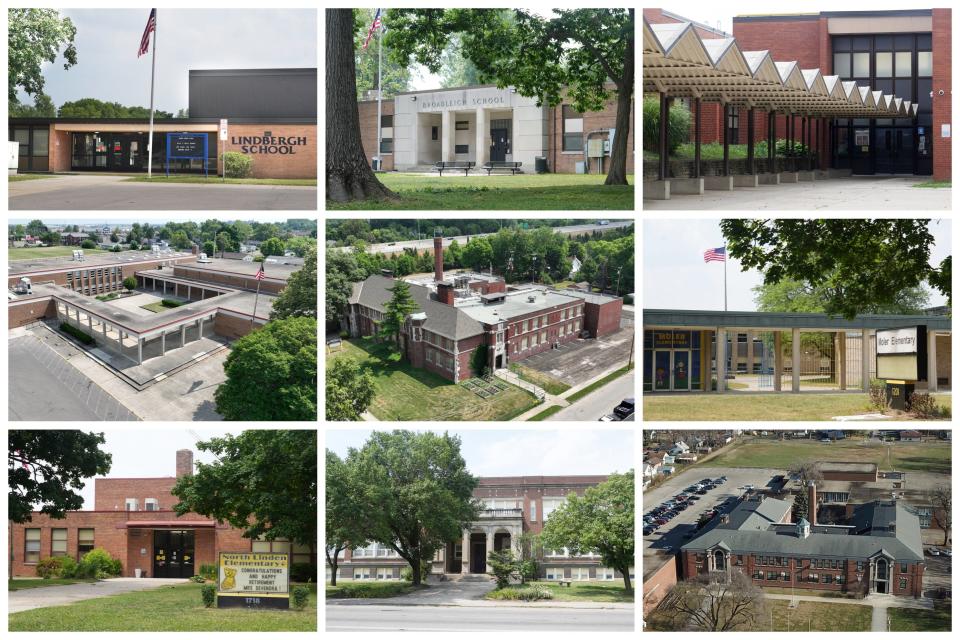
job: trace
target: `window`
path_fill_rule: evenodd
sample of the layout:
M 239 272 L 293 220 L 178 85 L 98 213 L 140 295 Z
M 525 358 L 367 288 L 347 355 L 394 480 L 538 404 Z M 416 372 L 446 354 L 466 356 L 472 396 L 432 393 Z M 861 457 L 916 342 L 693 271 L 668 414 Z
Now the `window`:
M 29 528 L 25 530 L 25 545 L 24 562 L 28 564 L 34 564 L 38 562 L 40 557 L 40 528 Z
M 78 530 L 78 559 L 94 548 L 94 528 L 82 528 Z
M 892 77 L 893 73 L 893 54 L 890 52 L 877 52 L 875 55 L 875 63 L 876 67 L 875 72 L 875 76 L 879 78 L 885 78 Z
M 900 566 L 900 573 L 907 573 L 908 571 L 908 565 L 905 563 L 901 563 Z
M 537 510 L 535 501 L 531 501 L 530 506 L 530 522 L 536 522 L 537 518 Z
M 758 570 L 755 570 L 752 576 L 753 579 L 758 580 L 763 580 L 763 572 Z
M 381 128 L 387 128 L 393 126 L 393 115 L 381 115 Z
M 456 144 L 455 147 L 455 154 L 469 154 L 469 145 L 465 144 Z
M 845 577 L 841 574 L 836 576 L 835 575 L 835 580 L 836 584 L 841 585 L 845 582 Z
M 932 76 L 932 53 L 928 51 L 921 51 L 917 53 L 917 76 L 923 77 L 926 76 Z
M 30 130 L 27 128 L 15 128 L 13 131 L 13 139 L 19 143 L 19 156 L 24 157 L 29 155 L 29 142 Z
M 895 55 L 895 64 L 896 76 L 907 78 L 912 75 L 912 54 L 908 51 L 898 51 Z
M 455 124 L 455 130 L 469 130 L 469 121 L 456 121 Z
M 549 517 L 550 513 L 565 502 L 565 498 L 544 498 L 542 501 L 542 517 L 545 521 Z
M 833 70 L 836 75 L 840 76 L 841 79 L 845 79 L 851 77 L 851 54 L 847 53 L 834 53 L 834 59 Z
M 864 562 L 862 561 L 857 561 L 856 566 L 856 571 L 861 573 L 864 569 Z
M 742 566 L 743 564 L 743 556 L 738 555 L 737 557 L 736 555 L 736 563 L 734 563 L 738 566 Z
M 389 154 L 393 152 L 393 141 L 392 137 L 388 138 L 382 136 L 380 144 L 380 153 Z
M 739 108 L 731 106 L 728 111 L 727 126 L 727 135 L 729 136 L 729 140 L 735 143 L 738 141 L 739 133 Z M 744 339 L 741 341 L 746 343 L 746 334 L 742 334 Z M 738 334 L 738 342 L 740 342 L 740 334 Z
M 589 568 L 583 567 L 576 567 L 571 569 L 571 580 L 575 580 L 584 581 L 590 580 Z
M 548 567 L 546 570 L 546 578 L 549 580 L 561 580 L 565 579 L 564 570 L 562 567 Z
M 148 511 L 159 511 L 159 504 L 158 499 L 154 498 L 146 498 L 144 502 L 145 510 Z
M 354 568 L 354 580 L 359 580 L 370 579 L 370 568 L 365 567 L 363 568 Z
M 824 574 L 821 579 L 822 584 L 831 584 L 832 580 L 832 575 L 830 574 Z
M 869 64 L 870 53 L 853 53 L 853 76 L 858 77 L 869 77 L 870 73 Z
M 139 509 L 138 503 L 138 499 L 134 498 L 126 498 L 125 501 L 125 511 L 138 511 Z
M 583 150 L 583 118 L 582 114 L 574 110 L 570 105 L 564 104 L 562 107 L 562 134 L 563 138 L 562 143 L 562 150 L 567 151 L 578 152 Z
M 33 129 L 33 140 L 32 155 L 36 157 L 48 157 L 49 129 Z
M 779 574 L 775 571 L 768 571 L 767 574 L 767 580 L 770 581 L 776 581 Z
M 437 126 L 432 126 L 431 129 L 431 140 L 436 141 L 439 139 L 439 127 Z
M 392 568 L 380 567 L 376 569 L 376 580 L 392 580 L 394 577 Z
M 907 579 L 902 577 L 899 581 L 899 588 L 902 592 L 903 591 L 907 589 Z
M 291 555 L 290 560 L 291 564 L 296 563 L 313 563 L 313 548 L 309 545 L 302 545 L 294 542 L 291 546 Z
M 67 548 L 67 529 L 63 528 L 52 529 L 51 546 L 51 556 L 65 556 Z
M 274 540 L 265 540 L 262 535 L 257 539 L 252 541 L 251 551 L 266 553 L 270 552 L 277 553 L 290 553 L 290 542 L 284 538 L 278 538 Z
M 596 570 L 596 579 L 602 581 L 611 581 L 615 579 L 615 572 L 612 568 L 601 567 Z

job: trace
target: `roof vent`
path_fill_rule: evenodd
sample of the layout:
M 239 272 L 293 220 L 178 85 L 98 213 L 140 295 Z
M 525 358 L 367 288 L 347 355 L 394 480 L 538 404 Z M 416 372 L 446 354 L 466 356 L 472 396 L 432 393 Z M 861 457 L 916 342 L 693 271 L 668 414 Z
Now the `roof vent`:
M 527 299 L 528 299 L 528 302 L 532 303 L 536 301 L 536 296 L 534 295 L 529 295 Z

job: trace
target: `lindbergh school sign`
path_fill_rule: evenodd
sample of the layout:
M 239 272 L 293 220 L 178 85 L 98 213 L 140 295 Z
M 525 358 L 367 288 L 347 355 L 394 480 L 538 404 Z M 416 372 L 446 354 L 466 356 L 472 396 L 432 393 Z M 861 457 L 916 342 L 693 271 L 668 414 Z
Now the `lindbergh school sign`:
M 231 142 L 235 147 L 239 146 L 241 152 L 245 154 L 270 154 L 291 155 L 296 153 L 296 147 L 308 145 L 307 136 L 273 136 L 270 131 L 265 131 L 262 136 L 232 136 Z

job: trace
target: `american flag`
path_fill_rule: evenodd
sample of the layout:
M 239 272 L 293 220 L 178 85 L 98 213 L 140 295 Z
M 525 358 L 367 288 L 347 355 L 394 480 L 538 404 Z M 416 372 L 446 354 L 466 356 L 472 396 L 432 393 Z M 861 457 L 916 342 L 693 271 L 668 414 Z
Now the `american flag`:
M 142 36 L 138 53 L 138 58 L 149 52 L 150 34 L 156 30 L 156 10 L 155 8 L 151 10 L 146 27 Z
M 258 271 L 255 276 L 255 279 L 259 281 L 265 279 L 265 274 L 263 269 L 262 262 Z
M 377 9 L 374 19 L 370 27 L 365 41 L 362 49 L 366 49 L 372 36 L 377 29 L 382 27 L 382 31 L 386 31 L 386 27 L 383 25 L 381 15 L 381 9 Z
M 704 262 L 707 263 L 713 261 L 717 261 L 726 262 L 726 247 L 720 247 L 718 248 L 711 248 L 704 252 Z

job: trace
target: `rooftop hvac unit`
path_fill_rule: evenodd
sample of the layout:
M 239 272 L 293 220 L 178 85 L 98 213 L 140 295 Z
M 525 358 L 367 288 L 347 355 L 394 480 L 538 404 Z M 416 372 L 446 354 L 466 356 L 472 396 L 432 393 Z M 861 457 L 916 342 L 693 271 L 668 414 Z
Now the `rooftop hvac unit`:
M 527 299 L 529 300 L 527 301 L 532 303 L 536 301 L 536 296 L 534 295 L 529 295 Z
M 31 281 L 29 277 L 21 277 L 14 289 L 15 293 L 22 294 L 32 294 L 32 286 Z

